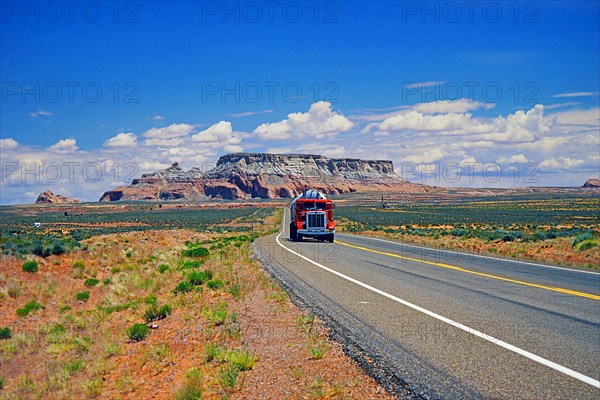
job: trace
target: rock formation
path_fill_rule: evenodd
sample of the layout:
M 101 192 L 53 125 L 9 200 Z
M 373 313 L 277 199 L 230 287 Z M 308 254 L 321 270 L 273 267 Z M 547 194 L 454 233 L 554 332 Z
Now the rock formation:
M 47 204 L 70 203 L 77 203 L 80 201 L 76 199 L 63 196 L 59 194 L 55 195 L 52 191 L 48 190 L 41 193 L 38 197 L 35 203 L 38 204 Z
M 582 187 L 587 188 L 600 188 L 600 179 L 592 178 L 591 178 L 587 180 Z
M 183 171 L 177 163 L 166 169 L 149 174 L 144 174 L 140 179 L 134 179 L 129 186 L 117 188 L 104 193 L 99 201 L 134 200 L 157 200 L 190 199 L 206 196 L 230 199 L 259 197 L 263 198 L 294 197 L 307 188 L 314 188 L 329 194 L 337 194 L 361 191 L 412 192 L 424 192 L 429 190 L 428 186 L 409 183 L 398 176 L 394 171 L 392 162 L 387 160 L 333 159 L 317 155 L 293 154 L 235 153 L 221 156 L 215 168 L 205 173 L 194 167 L 189 171 Z

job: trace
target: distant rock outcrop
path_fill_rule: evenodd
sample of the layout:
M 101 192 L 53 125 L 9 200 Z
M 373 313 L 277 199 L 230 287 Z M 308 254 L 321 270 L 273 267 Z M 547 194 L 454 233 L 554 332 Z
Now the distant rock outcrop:
M 586 181 L 582 187 L 587 188 L 600 188 L 600 179 L 592 178 Z
M 55 195 L 52 191 L 48 190 L 41 193 L 38 197 L 35 203 L 38 204 L 47 204 L 70 203 L 78 203 L 80 200 L 76 199 L 63 196 L 59 194 Z
M 169 168 L 151 173 L 147 174 L 143 174 L 141 178 L 134 179 L 130 185 L 126 187 L 121 187 L 105 192 L 100 199 L 100 201 L 137 200 L 173 200 L 194 198 L 204 196 L 203 181 L 203 174 L 199 168 L 193 168 L 189 171 L 183 171 L 178 163 L 173 163 Z
M 431 190 L 429 186 L 410 183 L 400 178 L 394 171 L 392 162 L 387 160 L 333 159 L 317 155 L 292 154 L 240 153 L 235 153 L 221 156 L 215 168 L 205 173 L 194 167 L 189 171 L 183 171 L 177 163 L 166 169 L 144 175 L 126 187 L 121 187 L 105 192 L 99 201 L 134 200 L 158 200 L 187 199 L 205 196 L 229 199 L 258 197 L 265 198 L 294 197 L 307 188 L 314 188 L 329 194 L 337 194 L 361 191 L 414 192 L 424 192 Z

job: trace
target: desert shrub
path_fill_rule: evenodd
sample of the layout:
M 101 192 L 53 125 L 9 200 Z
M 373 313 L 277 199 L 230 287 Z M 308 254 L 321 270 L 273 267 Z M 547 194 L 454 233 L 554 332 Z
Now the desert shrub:
M 210 308 L 205 311 L 205 315 L 211 323 L 213 323 L 216 327 L 224 324 L 226 320 L 228 315 L 227 304 L 221 301 L 215 308 Z
M 324 350 L 322 346 L 311 346 L 309 350 L 310 355 L 311 359 L 319 359 L 323 358 L 324 354 Z
M 191 291 L 193 288 L 191 283 L 187 281 L 183 281 L 179 283 L 174 290 L 175 295 L 176 294 L 181 293 L 185 293 Z
M 158 269 L 160 273 L 162 273 L 166 272 L 169 268 L 169 266 L 165 264 L 162 264 L 158 266 Z
M 455 229 L 451 231 L 451 235 L 457 237 L 459 237 L 466 236 L 467 232 L 465 229 Z
M 93 287 L 99 284 L 100 282 L 98 279 L 94 278 L 89 278 L 85 280 L 84 285 L 88 287 Z
M 133 300 L 125 303 L 115 305 L 105 306 L 98 306 L 98 309 L 107 313 L 107 314 L 111 314 L 115 312 L 120 312 L 137 306 L 138 302 L 137 300 Z
M 183 250 L 181 253 L 182 256 L 191 257 L 205 257 L 209 255 L 209 250 L 203 247 L 194 247 Z
M 22 270 L 25 272 L 33 273 L 37 272 L 39 268 L 37 262 L 33 260 L 29 260 L 22 264 Z
M 90 292 L 88 291 L 83 291 L 85 292 L 80 292 L 75 295 L 76 299 L 79 301 L 85 301 L 89 300 L 90 294 Z
M 592 234 L 588 231 L 582 233 L 580 233 L 575 236 L 572 241 L 572 247 L 576 247 L 579 243 L 586 241 L 593 240 L 594 238 Z
M 137 342 L 145 340 L 150 333 L 150 330 L 146 324 L 134 324 L 134 325 L 127 329 L 127 334 L 130 340 Z
M 205 346 L 204 352 L 208 361 L 219 361 L 221 360 L 222 352 L 223 352 L 220 346 L 216 345 L 218 344 L 211 343 L 211 344 L 206 347 Z
M 17 309 L 16 312 L 18 316 L 25 317 L 32 311 L 36 311 L 42 308 L 42 305 L 40 304 L 34 299 L 27 303 L 22 307 Z
M 224 286 L 224 282 L 222 280 L 218 279 L 212 279 L 208 281 L 207 280 L 206 285 L 211 289 L 216 290 L 221 288 Z
M 201 261 L 192 261 L 186 260 L 188 261 L 183 261 L 180 266 L 179 269 L 185 270 L 188 269 L 196 269 L 200 267 L 204 262 L 200 260 Z
M 144 299 L 144 303 L 156 307 L 157 303 L 158 300 L 156 295 L 149 295 Z
M 11 331 L 9 327 L 2 327 L 4 328 L 0 328 L 0 340 L 4 339 L 8 339 L 12 337 L 12 335 Z
M 68 362 L 65 366 L 65 370 L 70 374 L 74 374 L 83 370 L 85 366 L 85 362 L 82 360 L 75 360 Z
M 197 400 L 202 398 L 203 388 L 203 376 L 201 371 L 197 368 L 193 368 L 186 373 L 186 379 L 184 383 L 174 394 L 174 400 Z
M 212 278 L 212 271 L 208 270 L 204 271 L 194 271 L 188 274 L 188 282 L 193 285 L 201 285 L 206 282 Z
M 148 322 L 165 319 L 168 315 L 172 313 L 172 306 L 166 304 L 158 308 L 156 305 L 153 305 L 147 309 L 144 315 L 145 320 Z
M 31 251 L 32 254 L 42 257 L 46 257 L 50 255 L 50 252 L 48 248 L 45 248 L 41 242 L 36 242 L 38 243 L 35 243 Z
M 535 231 L 534 236 L 535 240 L 542 241 L 549 239 L 549 234 L 545 232 L 539 231 Z
M 228 288 L 228 292 L 236 298 L 238 298 L 241 294 L 241 286 L 239 283 L 235 282 L 236 283 L 231 283 Z
M 256 362 L 256 358 L 248 351 L 233 350 L 227 353 L 227 361 L 232 365 L 239 369 L 240 371 L 244 371 L 251 370 L 254 366 Z
M 237 384 L 238 380 L 238 376 L 240 371 L 236 366 L 229 364 L 219 370 L 219 380 L 221 384 L 224 388 L 234 388 Z
M 593 240 L 585 240 L 577 245 L 577 249 L 580 251 L 584 251 L 592 248 L 598 246 L 598 242 L 597 242 Z
M 55 243 L 52 247 L 51 252 L 52 254 L 57 255 L 61 255 L 65 253 L 66 251 L 65 246 L 61 243 Z

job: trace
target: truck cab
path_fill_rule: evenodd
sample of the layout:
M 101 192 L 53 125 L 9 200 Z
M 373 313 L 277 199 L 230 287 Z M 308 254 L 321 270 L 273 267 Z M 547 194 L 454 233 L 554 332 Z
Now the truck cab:
M 290 239 L 294 241 L 302 241 L 304 237 L 309 237 L 323 241 L 333 242 L 335 233 L 335 223 L 333 216 L 334 203 L 322 193 L 316 190 L 307 190 L 295 198 L 290 207 L 291 214 L 290 231 Z

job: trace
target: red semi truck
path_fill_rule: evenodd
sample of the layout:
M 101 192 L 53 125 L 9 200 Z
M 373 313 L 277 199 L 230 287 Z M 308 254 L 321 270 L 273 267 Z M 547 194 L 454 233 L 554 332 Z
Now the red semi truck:
M 334 204 L 332 200 L 326 198 L 324 194 L 316 190 L 307 190 L 295 198 L 291 205 L 290 239 L 294 241 L 301 241 L 305 237 L 311 237 L 323 241 L 334 242 L 335 224 L 333 217 Z

